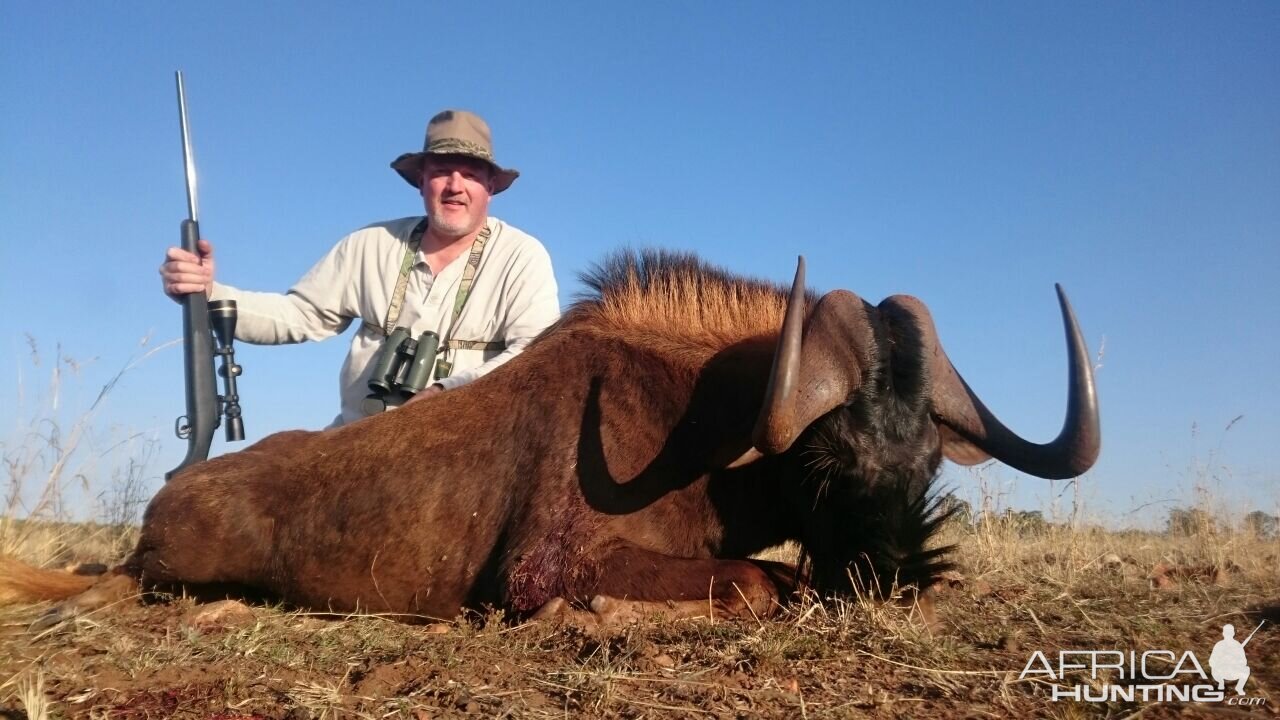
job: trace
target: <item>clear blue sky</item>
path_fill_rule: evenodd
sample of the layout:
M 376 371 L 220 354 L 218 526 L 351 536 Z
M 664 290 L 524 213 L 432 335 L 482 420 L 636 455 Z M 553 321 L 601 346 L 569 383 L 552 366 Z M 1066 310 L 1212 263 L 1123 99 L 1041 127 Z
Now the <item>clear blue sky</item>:
M 492 212 L 540 237 L 553 255 L 564 304 L 578 288 L 577 273 L 613 249 L 630 245 L 688 249 L 741 273 L 786 281 L 799 253 L 808 257 L 811 286 L 852 290 L 870 299 L 910 292 L 929 303 L 951 358 L 1000 417 L 1032 439 L 1047 440 L 1060 426 L 1065 394 L 1065 353 L 1051 284 L 1064 283 L 1101 365 L 1104 455 L 1083 486 L 1092 509 L 1114 517 L 1149 502 L 1151 518 L 1185 497 L 1195 475 L 1216 476 L 1223 501 L 1275 510 L 1280 497 L 1280 301 L 1273 286 L 1280 263 L 1280 3 L 933 3 L 905 10 L 859 3 L 630 3 L 344 4 L 0 3 L 0 395 L 6 444 L 45 384 L 54 346 L 89 364 L 64 388 L 63 408 L 84 407 L 150 334 L 151 345 L 180 336 L 179 309 L 160 293 L 156 270 L 186 211 L 172 71 L 185 70 L 205 236 L 216 242 L 221 279 L 244 288 L 283 291 L 343 234 L 372 221 L 419 213 L 421 201 L 386 165 L 398 154 L 420 148 L 426 119 L 444 106 L 478 110 L 494 128 L 498 159 L 524 172 Z M 348 339 L 313 345 L 238 350 L 249 440 L 286 428 L 323 426 L 337 411 L 337 373 Z M 170 430 L 183 405 L 180 349 L 172 347 L 149 358 L 119 381 L 97 416 L 99 448 L 115 433 L 148 432 L 164 441 L 150 468 L 156 478 L 185 452 Z M 1047 483 L 999 469 L 993 480 L 1014 485 L 1008 502 L 1036 508 L 1050 497 Z M 38 339 L 45 364 L 33 370 L 24 332 Z M 963 494 L 974 487 L 970 474 L 952 473 Z

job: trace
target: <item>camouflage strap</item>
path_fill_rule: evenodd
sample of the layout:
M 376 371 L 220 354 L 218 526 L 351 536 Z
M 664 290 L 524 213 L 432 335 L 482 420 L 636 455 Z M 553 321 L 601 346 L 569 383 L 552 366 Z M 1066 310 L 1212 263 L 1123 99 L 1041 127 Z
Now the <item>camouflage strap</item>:
M 469 257 L 456 295 L 454 308 L 450 326 L 450 332 L 458 321 L 464 306 L 470 294 L 475 275 L 476 275 L 483 251 L 491 233 L 487 223 L 478 235 L 473 243 Z
M 475 240 L 456 295 L 454 309 L 448 333 L 452 334 L 466 302 L 469 298 L 474 280 L 485 245 L 490 237 L 490 230 L 487 224 Z M 440 351 L 461 349 L 482 350 L 503 350 L 506 346 L 504 342 L 497 341 L 458 340 L 450 338 L 441 344 Z M 452 370 L 452 361 L 441 359 L 436 366 L 435 378 L 439 380 L 449 376 Z
M 499 341 L 484 341 L 462 340 L 449 340 L 444 343 L 444 347 L 448 349 L 491 350 L 496 350 L 500 351 L 506 348 L 505 342 Z
M 440 345 L 438 352 L 444 354 L 446 350 L 454 350 L 463 349 L 487 351 L 501 351 L 507 349 L 504 341 L 491 341 L 457 340 L 449 339 Z M 442 358 L 436 362 L 434 379 L 438 381 L 450 376 L 453 368 L 453 361 Z
M 428 224 L 428 218 L 424 217 L 415 227 L 411 234 L 401 266 L 399 275 L 382 329 L 383 335 L 390 335 L 401 312 L 408 282 L 421 241 Z

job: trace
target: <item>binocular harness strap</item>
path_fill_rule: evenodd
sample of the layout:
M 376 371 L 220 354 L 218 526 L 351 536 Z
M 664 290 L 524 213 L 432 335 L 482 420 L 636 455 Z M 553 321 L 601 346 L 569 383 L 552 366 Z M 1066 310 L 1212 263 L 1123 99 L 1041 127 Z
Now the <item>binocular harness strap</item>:
M 401 312 L 409 278 L 414 264 L 414 260 L 419 249 L 422 237 L 428 225 L 428 218 L 424 217 L 415 227 L 411 234 L 401 266 L 399 275 L 382 329 L 384 335 L 390 335 Z
M 446 340 L 445 347 L 449 349 L 461 349 L 480 350 L 484 351 L 491 350 L 500 351 L 506 348 L 505 342 L 497 341 L 451 340 Z
M 463 308 L 470 294 L 472 286 L 485 245 L 490 237 L 490 230 L 487 223 L 474 240 L 471 250 L 455 299 L 455 304 L 450 325 L 450 333 L 460 317 Z
M 408 283 L 422 239 L 428 225 L 428 218 L 423 218 L 412 231 L 401 266 L 400 271 L 388 311 L 381 330 L 384 336 L 389 336 L 394 329 L 402 310 Z M 456 324 L 469 297 L 485 246 L 492 235 L 487 223 L 473 242 L 457 293 L 450 325 L 450 333 Z M 489 351 L 501 351 L 507 346 L 503 341 L 449 340 L 440 345 L 440 351 L 462 349 Z

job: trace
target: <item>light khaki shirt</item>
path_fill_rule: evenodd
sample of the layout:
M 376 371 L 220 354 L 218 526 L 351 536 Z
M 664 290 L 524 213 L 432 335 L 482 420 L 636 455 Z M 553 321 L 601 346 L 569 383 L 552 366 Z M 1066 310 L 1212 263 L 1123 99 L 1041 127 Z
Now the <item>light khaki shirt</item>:
M 215 282 L 210 299 L 235 299 L 238 311 L 236 339 L 255 344 L 282 344 L 321 340 L 344 332 L 354 319 L 361 321 L 340 374 L 341 409 L 333 427 L 364 417 L 360 405 L 369 392 L 367 384 L 372 363 L 384 341 L 382 330 L 411 233 L 422 217 L 409 217 L 372 225 L 344 237 L 285 294 L 250 292 Z M 438 381 L 447 391 L 466 384 L 507 362 L 560 316 L 557 289 L 549 254 L 537 239 L 492 216 L 486 220 L 491 231 L 470 294 L 455 327 L 451 326 L 456 294 L 470 252 L 464 252 L 433 277 L 421 249 L 411 274 L 397 326 L 408 327 L 412 338 L 433 329 L 442 340 L 497 341 L 506 344 L 503 350 L 448 349 L 439 358 L 452 363 L 451 375 Z

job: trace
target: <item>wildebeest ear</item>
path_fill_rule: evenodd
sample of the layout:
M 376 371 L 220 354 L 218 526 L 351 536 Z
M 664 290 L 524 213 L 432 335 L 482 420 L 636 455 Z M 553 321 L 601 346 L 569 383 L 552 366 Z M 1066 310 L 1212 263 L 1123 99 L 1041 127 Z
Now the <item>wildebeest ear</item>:
M 944 456 L 949 460 L 959 465 L 970 466 L 990 460 L 992 456 L 960 436 L 948 426 L 939 423 L 938 430 Z

